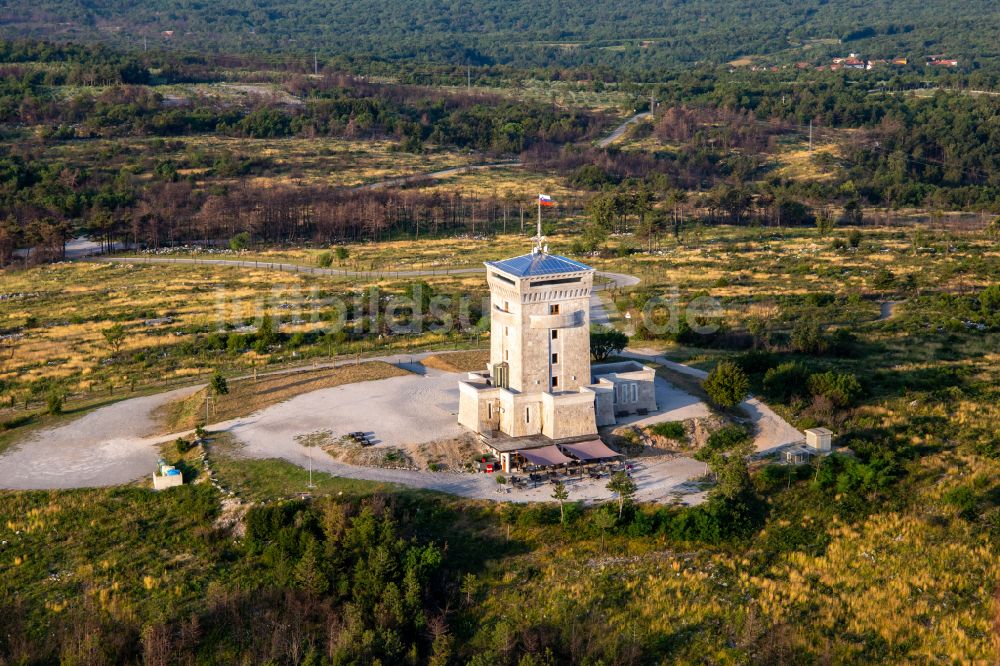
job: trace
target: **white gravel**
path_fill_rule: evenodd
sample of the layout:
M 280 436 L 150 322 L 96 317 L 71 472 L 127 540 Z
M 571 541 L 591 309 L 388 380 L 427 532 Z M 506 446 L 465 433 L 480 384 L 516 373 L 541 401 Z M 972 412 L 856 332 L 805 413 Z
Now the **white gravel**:
M 127 483 L 146 473 L 153 474 L 157 459 L 157 445 L 163 438 L 153 438 L 157 425 L 152 413 L 159 407 L 175 399 L 185 397 L 198 390 L 197 386 L 122 401 L 96 410 L 64 425 L 37 432 L 0 456 L 0 489 L 39 489 L 105 486 Z

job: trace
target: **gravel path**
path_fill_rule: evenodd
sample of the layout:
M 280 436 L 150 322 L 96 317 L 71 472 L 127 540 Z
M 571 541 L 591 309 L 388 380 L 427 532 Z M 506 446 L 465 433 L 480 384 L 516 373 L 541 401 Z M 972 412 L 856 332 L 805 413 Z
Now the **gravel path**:
M 895 317 L 897 313 L 897 307 L 904 302 L 902 301 L 885 301 L 880 303 L 880 314 L 876 321 L 885 321 Z
M 149 396 L 128 399 L 97 409 L 67 424 L 37 432 L 0 456 L 0 489 L 38 489 L 107 486 L 130 482 L 154 470 L 157 459 L 157 439 L 152 437 L 158 425 L 153 415 L 156 409 L 170 401 L 188 396 L 200 387 L 194 386 Z
M 755 397 L 751 397 L 740 405 L 750 418 L 756 430 L 755 447 L 758 454 L 767 453 L 791 444 L 804 442 L 804 435 L 788 423 L 765 404 Z M 622 353 L 623 356 L 642 361 L 656 362 L 676 371 L 702 379 L 706 378 L 708 373 L 670 360 L 659 354 L 656 350 L 644 349 L 631 349 Z
M 607 147 L 623 136 L 630 126 L 646 118 L 650 117 L 650 112 L 643 112 L 635 115 L 629 118 L 616 128 L 606 137 L 598 142 L 598 147 L 603 148 Z

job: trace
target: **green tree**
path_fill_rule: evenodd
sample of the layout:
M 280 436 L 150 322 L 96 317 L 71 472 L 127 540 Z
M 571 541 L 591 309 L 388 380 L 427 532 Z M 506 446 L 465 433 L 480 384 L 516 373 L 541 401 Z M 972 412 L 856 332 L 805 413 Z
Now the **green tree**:
M 317 596 L 323 595 L 329 587 L 329 582 L 320 565 L 321 561 L 319 550 L 319 543 L 313 538 L 308 544 L 301 558 L 295 567 L 293 574 L 296 587 Z
M 731 408 L 743 401 L 748 395 L 750 388 L 749 378 L 739 365 L 731 361 L 722 361 L 712 370 L 704 381 L 703 386 L 711 400 L 718 405 L 725 408 Z
M 796 351 L 806 354 L 819 354 L 825 352 L 827 348 L 827 341 L 823 333 L 822 326 L 817 320 L 810 318 L 802 318 L 793 327 L 790 339 L 791 346 Z
M 58 415 L 62 413 L 64 400 L 63 395 L 59 391 L 53 390 L 47 395 L 47 412 L 51 415 Z
M 264 314 L 258 327 L 255 337 L 254 349 L 260 353 L 266 352 L 266 350 L 278 342 L 278 333 L 271 314 Z
M 753 450 L 753 441 L 748 431 L 740 426 L 726 426 L 712 434 L 704 446 L 695 454 L 695 458 L 708 464 L 716 478 L 717 484 L 713 493 L 726 499 L 734 499 L 751 486 L 747 461 Z
M 820 237 L 824 238 L 828 236 L 835 226 L 836 222 L 832 216 L 824 212 L 822 212 L 816 216 L 816 226 Z
M 996 285 L 992 285 L 982 291 L 979 297 L 980 308 L 983 316 L 991 316 L 1000 312 L 1000 284 Z
M 102 331 L 103 336 L 111 349 L 113 355 L 117 355 L 126 338 L 126 332 L 124 328 L 120 323 L 117 323 Z
M 625 502 L 631 502 L 637 491 L 637 484 L 624 472 L 616 472 L 609 481 L 606 488 L 617 495 L 618 507 L 618 518 L 621 519 Z
M 220 371 L 216 370 L 209 382 L 209 391 L 215 396 L 219 396 L 228 394 L 229 390 L 227 381 Z
M 564 503 L 569 497 L 569 492 L 562 481 L 557 481 L 553 487 L 553 492 L 551 496 L 554 499 L 559 503 L 560 511 L 560 523 L 564 524 L 565 517 L 564 512 Z
M 628 336 L 612 327 L 595 325 L 591 328 L 590 339 L 591 355 L 595 361 L 602 361 L 617 353 L 621 352 L 628 344 Z
M 240 251 L 248 247 L 250 240 L 250 234 L 247 232 L 241 232 L 234 235 L 229 242 L 229 246 L 232 251 Z

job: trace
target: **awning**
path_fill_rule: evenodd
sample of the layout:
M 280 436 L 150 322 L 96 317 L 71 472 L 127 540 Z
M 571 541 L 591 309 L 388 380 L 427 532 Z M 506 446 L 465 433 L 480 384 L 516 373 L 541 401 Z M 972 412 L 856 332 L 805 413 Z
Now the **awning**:
M 531 464 L 541 466 L 553 466 L 573 462 L 573 460 L 562 453 L 557 446 L 553 445 L 532 449 L 518 450 L 517 453 Z
M 599 439 L 569 444 L 565 444 L 561 446 L 564 451 L 579 460 L 597 460 L 618 457 L 623 455 L 614 451 L 608 447 Z

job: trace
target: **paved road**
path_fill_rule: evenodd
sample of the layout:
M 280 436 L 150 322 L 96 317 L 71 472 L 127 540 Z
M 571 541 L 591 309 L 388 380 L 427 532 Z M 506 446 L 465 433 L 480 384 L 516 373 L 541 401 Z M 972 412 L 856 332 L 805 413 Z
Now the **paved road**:
M 606 137 L 597 143 L 598 147 L 605 148 L 609 146 L 623 136 L 630 126 L 643 120 L 651 116 L 650 112 L 643 112 L 635 115 L 629 118 L 616 128 Z

